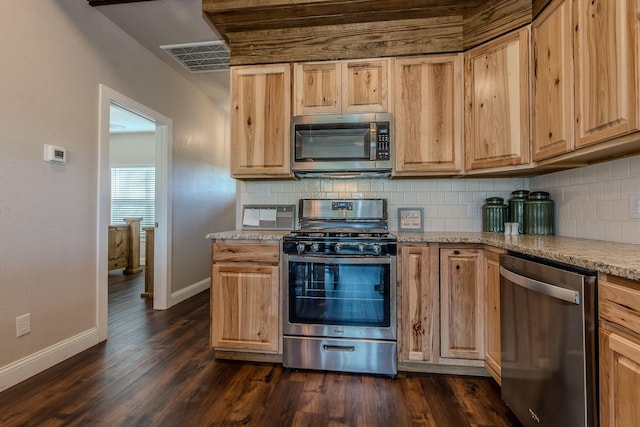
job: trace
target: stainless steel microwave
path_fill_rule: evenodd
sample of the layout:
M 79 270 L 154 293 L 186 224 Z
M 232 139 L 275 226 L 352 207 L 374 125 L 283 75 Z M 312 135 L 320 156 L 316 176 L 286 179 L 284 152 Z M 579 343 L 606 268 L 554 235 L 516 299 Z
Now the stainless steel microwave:
M 293 118 L 291 135 L 292 145 L 292 170 L 298 177 L 389 177 L 392 166 L 392 115 L 388 113 L 366 113 L 362 114 L 297 116 Z

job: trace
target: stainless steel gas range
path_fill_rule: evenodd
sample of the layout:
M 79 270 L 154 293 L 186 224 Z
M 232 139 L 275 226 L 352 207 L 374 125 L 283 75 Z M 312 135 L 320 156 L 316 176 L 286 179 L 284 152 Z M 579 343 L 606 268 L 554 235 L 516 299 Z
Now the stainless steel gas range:
M 302 199 L 299 203 L 299 229 L 284 237 L 283 248 L 284 257 L 283 268 L 284 285 L 283 318 L 283 365 L 288 368 L 312 369 L 397 375 L 396 290 L 396 262 L 397 244 L 395 236 L 388 232 L 386 199 L 335 200 Z

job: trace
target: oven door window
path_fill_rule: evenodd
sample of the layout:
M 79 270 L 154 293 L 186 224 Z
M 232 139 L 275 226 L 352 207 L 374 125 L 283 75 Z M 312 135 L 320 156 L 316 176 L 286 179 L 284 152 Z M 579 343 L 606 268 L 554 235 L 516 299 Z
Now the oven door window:
M 370 130 L 369 123 L 357 123 L 337 126 L 333 125 L 329 126 L 320 124 L 314 125 L 301 125 L 295 127 L 295 160 L 300 162 L 321 160 L 326 161 L 362 161 L 370 159 Z
M 289 323 L 295 323 L 375 327 L 390 327 L 390 263 L 358 263 L 356 258 L 352 263 L 342 261 L 338 263 L 322 262 L 289 262 Z

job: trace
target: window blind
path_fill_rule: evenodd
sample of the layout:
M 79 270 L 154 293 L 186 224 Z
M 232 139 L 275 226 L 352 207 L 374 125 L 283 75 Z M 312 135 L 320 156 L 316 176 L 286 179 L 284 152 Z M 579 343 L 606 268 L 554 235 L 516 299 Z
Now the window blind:
M 123 218 L 132 217 L 142 217 L 141 227 L 152 227 L 155 223 L 155 167 L 151 166 L 145 167 L 115 167 L 111 168 L 111 225 L 118 225 L 124 223 Z

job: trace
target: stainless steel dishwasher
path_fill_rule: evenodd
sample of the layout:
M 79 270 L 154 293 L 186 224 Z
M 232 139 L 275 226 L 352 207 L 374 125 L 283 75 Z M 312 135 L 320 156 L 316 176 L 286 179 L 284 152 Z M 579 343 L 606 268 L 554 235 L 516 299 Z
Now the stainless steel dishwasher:
M 502 254 L 500 258 L 501 352 L 502 398 L 524 426 L 597 426 L 598 422 L 596 280 L 596 272 L 550 262 L 542 259 L 516 254 Z

